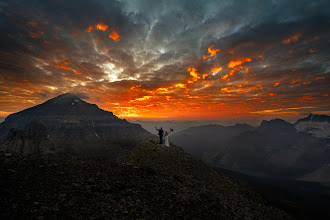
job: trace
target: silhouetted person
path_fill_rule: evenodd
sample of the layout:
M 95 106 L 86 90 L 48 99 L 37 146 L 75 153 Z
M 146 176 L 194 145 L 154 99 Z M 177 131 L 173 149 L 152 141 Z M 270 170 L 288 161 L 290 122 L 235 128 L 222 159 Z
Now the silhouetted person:
M 162 144 L 163 140 L 163 135 L 164 133 L 162 127 L 159 129 L 157 129 L 155 126 L 156 130 L 158 130 L 158 136 L 159 134 L 160 140 L 160 144 Z

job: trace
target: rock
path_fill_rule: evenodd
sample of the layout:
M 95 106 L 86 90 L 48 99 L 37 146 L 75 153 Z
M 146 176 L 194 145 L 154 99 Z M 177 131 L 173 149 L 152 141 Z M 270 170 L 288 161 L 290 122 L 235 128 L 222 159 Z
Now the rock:
M 23 130 L 11 129 L 7 137 L 4 142 L 0 145 L 0 149 L 6 152 L 10 152 L 24 154 L 54 154 L 54 145 L 51 141 L 47 139 L 47 132 L 45 127 L 41 124 L 37 122 L 31 122 L 25 126 Z

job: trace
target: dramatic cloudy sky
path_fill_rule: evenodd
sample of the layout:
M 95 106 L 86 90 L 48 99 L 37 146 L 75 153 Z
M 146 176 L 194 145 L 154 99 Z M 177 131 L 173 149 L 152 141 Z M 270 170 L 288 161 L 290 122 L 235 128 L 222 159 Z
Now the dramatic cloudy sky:
M 193 119 L 254 118 L 271 117 L 298 117 L 309 112 L 330 114 L 329 90 L 330 78 L 330 1 L 278 0 L 241 0 L 116 0 L 1 0 L 0 8 L 0 117 L 41 103 L 60 94 L 68 92 L 78 94 L 85 100 L 124 118 Z

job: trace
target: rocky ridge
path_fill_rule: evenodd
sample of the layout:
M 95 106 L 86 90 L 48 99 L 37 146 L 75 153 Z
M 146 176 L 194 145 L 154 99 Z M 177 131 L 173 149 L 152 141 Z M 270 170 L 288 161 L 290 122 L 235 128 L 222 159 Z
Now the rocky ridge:
M 179 218 L 194 219 L 291 219 L 291 217 L 282 211 L 272 206 L 262 199 L 260 195 L 240 185 L 225 175 L 218 174 L 206 165 L 174 145 L 167 147 L 148 141 L 137 145 L 131 152 L 115 161 L 108 157 L 84 157 L 32 155 L 19 155 L 8 153 L 0 153 L 0 193 L 3 197 L 0 201 L 0 212 L 1 218 L 18 218 L 24 216 L 28 218 L 87 218 L 94 219 L 98 218 L 113 219 L 175 219 Z

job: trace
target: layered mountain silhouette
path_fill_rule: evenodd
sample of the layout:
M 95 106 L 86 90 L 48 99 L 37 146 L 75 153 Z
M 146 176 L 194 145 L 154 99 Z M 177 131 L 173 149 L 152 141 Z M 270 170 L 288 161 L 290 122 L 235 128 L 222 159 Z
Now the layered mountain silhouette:
M 52 153 L 58 154 L 75 155 L 107 155 L 118 156 L 133 148 L 137 143 L 149 138 L 153 138 L 152 134 L 143 129 L 140 125 L 127 122 L 126 120 L 120 119 L 111 112 L 100 109 L 97 105 L 88 103 L 82 100 L 74 94 L 67 93 L 56 97 L 41 104 L 14 114 L 9 115 L 0 126 L 0 150 L 12 151 L 23 153 L 51 153 L 47 150 L 41 150 L 40 147 L 33 146 L 34 148 L 29 149 L 29 145 L 25 143 L 27 139 L 26 135 L 14 135 L 15 131 L 19 133 L 26 133 L 25 130 L 29 130 L 38 129 L 29 133 L 39 135 L 38 126 L 26 127 L 31 122 L 38 123 L 45 127 L 45 131 L 42 131 L 42 142 L 48 140 L 50 145 L 53 145 Z M 30 135 L 28 139 L 38 139 L 38 137 L 32 137 Z M 23 143 L 20 146 L 19 142 Z
M 280 119 L 276 119 L 268 121 L 262 121 L 259 127 L 243 126 L 232 126 L 226 127 L 218 125 L 211 125 L 195 127 L 180 132 L 170 137 L 172 142 L 180 146 L 187 152 L 196 156 L 211 166 L 228 168 L 244 172 L 251 173 L 256 172 L 260 174 L 279 178 L 294 179 L 301 179 L 320 182 L 329 185 L 330 174 L 326 174 L 325 170 L 328 169 L 330 162 L 330 140 L 328 134 L 330 128 L 326 129 L 329 124 L 329 116 L 310 115 L 306 118 L 299 120 L 294 124 L 292 124 Z

